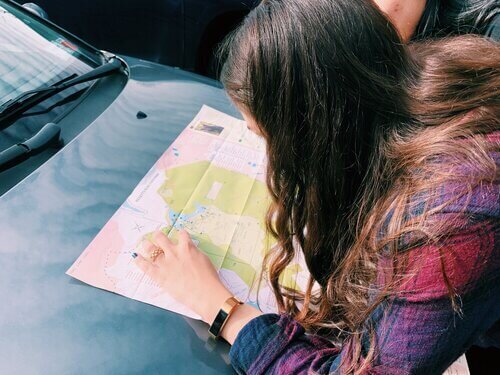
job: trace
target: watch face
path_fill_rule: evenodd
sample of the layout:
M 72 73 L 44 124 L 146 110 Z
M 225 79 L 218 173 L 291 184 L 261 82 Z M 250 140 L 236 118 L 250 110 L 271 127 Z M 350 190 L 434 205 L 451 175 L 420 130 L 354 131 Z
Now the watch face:
M 223 326 L 227 319 L 229 315 L 230 314 L 223 309 L 221 309 L 217 315 L 209 329 L 209 331 L 216 339 L 220 334 L 221 329 L 222 331 Z
M 244 304 L 235 297 L 229 297 L 224 303 L 209 329 L 209 332 L 216 338 L 219 336 L 222 329 L 228 318 L 236 306 Z

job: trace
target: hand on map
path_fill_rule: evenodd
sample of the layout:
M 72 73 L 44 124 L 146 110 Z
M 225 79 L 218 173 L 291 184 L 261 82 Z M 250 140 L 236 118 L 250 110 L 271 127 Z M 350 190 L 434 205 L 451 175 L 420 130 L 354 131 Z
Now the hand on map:
M 232 295 L 222 283 L 216 270 L 207 256 L 197 248 L 186 231 L 181 229 L 178 236 L 178 243 L 176 244 L 161 231 L 155 232 L 151 241 L 144 240 L 142 248 L 142 254 L 139 254 L 135 260 L 136 264 L 156 282 L 172 297 L 201 316 L 206 323 L 212 323 L 224 301 Z M 150 256 L 158 247 L 164 251 L 153 260 Z

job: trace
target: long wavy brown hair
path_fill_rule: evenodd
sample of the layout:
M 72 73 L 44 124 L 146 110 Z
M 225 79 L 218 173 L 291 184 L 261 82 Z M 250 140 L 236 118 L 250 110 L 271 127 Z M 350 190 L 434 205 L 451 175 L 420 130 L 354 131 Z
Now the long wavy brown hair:
M 372 344 L 368 352 L 362 350 L 361 339 L 371 329 L 365 325 L 370 315 L 407 275 L 404 260 L 394 261 L 383 287 L 374 287 L 381 257 L 393 257 L 405 250 L 430 242 L 434 242 L 458 229 L 458 223 L 437 221 L 439 211 L 453 200 L 443 202 L 439 190 L 445 183 L 456 182 L 455 199 L 470 193 L 477 184 L 498 182 L 496 165 L 489 153 L 499 146 L 486 141 L 485 135 L 499 128 L 500 47 L 494 42 L 478 37 L 464 36 L 405 46 L 394 29 L 372 2 L 359 0 L 266 0 L 253 10 L 223 48 L 225 61 L 220 78 L 231 99 L 254 118 L 266 141 L 269 160 L 267 182 L 273 201 L 267 218 L 268 230 L 278 239 L 278 246 L 267 255 L 265 269 L 280 310 L 291 314 L 310 331 L 326 334 L 340 345 L 349 345 L 351 356 L 345 359 L 345 372 L 361 372 L 375 355 Z M 306 290 L 301 293 L 279 285 L 282 275 L 299 251 L 303 252 L 311 277 Z M 456 311 L 460 311 L 453 286 L 448 282 L 450 299 Z M 462 172 L 464 163 L 475 165 L 474 173 Z M 416 206 L 425 198 L 425 207 Z M 443 277 L 448 281 L 443 264 Z M 418 209 L 420 215 L 410 215 Z

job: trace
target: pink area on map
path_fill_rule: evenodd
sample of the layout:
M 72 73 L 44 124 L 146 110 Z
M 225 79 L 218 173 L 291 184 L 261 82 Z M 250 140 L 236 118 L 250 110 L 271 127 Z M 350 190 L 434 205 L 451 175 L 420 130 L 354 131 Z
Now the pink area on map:
M 235 144 L 233 146 L 222 138 L 207 136 L 207 134 L 185 129 L 168 149 L 160 158 L 155 166 L 158 170 L 162 171 L 179 166 L 194 163 L 201 161 L 210 161 L 216 166 L 227 169 L 253 177 L 260 181 L 265 183 L 266 179 L 266 158 L 264 153 L 260 153 L 254 150 L 248 149 L 244 146 Z M 221 147 L 232 147 L 236 150 L 247 151 L 248 153 L 242 154 L 240 159 L 236 156 L 236 152 L 226 155 L 220 151 Z M 253 158 L 249 159 L 250 154 L 253 154 Z
M 186 129 L 179 136 L 176 140 L 162 156 L 158 161 L 156 165 L 158 169 L 163 170 L 177 166 L 202 161 L 206 161 L 210 154 L 215 151 L 215 145 L 222 143 L 217 138 L 207 136 L 206 134 L 200 133 Z
M 119 253 L 124 245 L 124 242 L 119 232 L 119 225 L 112 218 L 102 229 L 73 266 L 66 272 L 71 276 L 77 278 L 87 283 L 97 287 L 110 290 L 114 290 L 115 286 L 113 280 L 105 274 L 105 269 L 110 265 L 114 264 Z M 104 249 L 107 256 L 102 256 Z

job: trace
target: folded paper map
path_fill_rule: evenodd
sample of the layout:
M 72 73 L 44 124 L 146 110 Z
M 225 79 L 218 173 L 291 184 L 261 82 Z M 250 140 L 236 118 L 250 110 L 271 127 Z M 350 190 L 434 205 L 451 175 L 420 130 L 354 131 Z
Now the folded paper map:
M 138 252 L 143 238 L 159 228 L 175 239 L 178 230 L 182 228 L 187 230 L 198 247 L 208 255 L 217 269 L 224 284 L 241 300 L 256 305 L 267 313 L 275 310 L 274 298 L 267 284 L 259 283 L 263 257 L 275 241 L 266 234 L 264 219 L 270 202 L 265 180 L 266 157 L 264 141 L 247 129 L 245 122 L 205 106 L 155 164 L 100 232 L 66 273 L 71 276 L 96 287 L 195 318 L 200 318 L 170 297 L 132 262 L 131 253 Z M 291 287 L 305 285 L 308 275 L 301 261 L 290 265 L 282 278 L 282 283 Z

